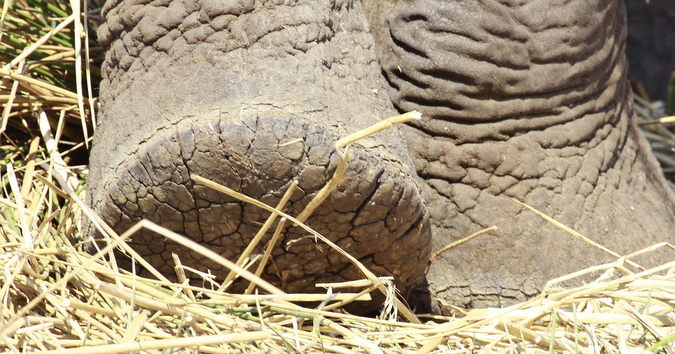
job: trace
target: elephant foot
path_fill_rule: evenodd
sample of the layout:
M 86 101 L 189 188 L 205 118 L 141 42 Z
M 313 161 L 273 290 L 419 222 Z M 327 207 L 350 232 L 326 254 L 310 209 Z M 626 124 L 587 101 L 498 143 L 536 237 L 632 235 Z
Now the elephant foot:
M 657 162 L 649 153 L 649 147 L 636 125 L 625 117 L 592 149 L 567 147 L 567 151 L 577 148 L 583 158 L 560 156 L 558 149 L 545 149 L 530 142 L 527 134 L 510 139 L 508 143 L 438 147 L 446 142 L 428 140 L 429 146 L 445 153 L 442 159 L 457 167 L 466 164 L 470 168 L 450 170 L 445 177 L 424 175 L 423 194 L 428 205 L 434 238 L 432 248 L 435 252 L 474 233 L 496 226 L 493 230 L 438 254 L 431 263 L 427 275 L 431 296 L 456 306 L 471 308 L 509 306 L 537 295 L 550 280 L 597 265 L 616 261 L 619 255 L 624 256 L 665 241 L 672 243 L 675 239 L 675 199 L 667 183 L 659 173 Z M 626 265 L 629 269 L 640 271 L 636 264 L 648 269 L 673 260 L 673 251 L 665 248 L 632 258 Z M 610 250 L 601 250 L 542 217 L 519 202 L 525 203 Z M 597 279 L 605 270 L 572 279 L 556 285 L 574 286 Z M 405 130 L 411 142 L 423 139 L 423 134 L 411 128 Z M 482 170 L 480 166 L 487 166 L 496 157 L 499 168 Z M 519 143 L 531 148 L 521 148 L 524 154 L 516 153 Z M 527 171 L 527 179 L 517 175 L 517 171 Z M 462 174 L 460 180 L 453 180 L 451 173 Z M 417 162 L 422 153 L 412 153 Z M 506 173 L 508 165 L 517 167 Z M 471 166 L 474 160 L 481 165 Z
M 187 119 L 148 138 L 118 166 L 99 176 L 90 177 L 92 205 L 115 230 L 121 232 L 144 218 L 189 237 L 234 262 L 268 217 L 268 212 L 193 182 L 189 176 L 199 175 L 271 205 L 276 205 L 294 179 L 299 184 L 284 211 L 297 216 L 332 176 L 340 159 L 335 149 L 336 134 L 322 127 L 294 117 L 254 116 L 240 121 L 229 121 L 219 118 Z M 357 144 L 351 150 L 346 174 L 339 185 L 309 219 L 308 224 L 341 247 L 379 275 L 393 275 L 403 291 L 422 281 L 429 251 L 430 236 L 426 211 L 417 184 L 396 158 L 382 149 L 365 149 Z M 315 282 L 352 280 L 364 277 L 345 258 L 296 227 L 289 227 L 273 252 L 273 265 L 268 266 L 264 277 L 290 291 L 313 291 Z M 221 282 L 228 270 L 194 252 L 168 241 L 162 236 L 146 230 L 133 235 L 129 244 L 163 274 L 174 274 L 172 253 L 178 254 L 185 265 L 215 274 Z M 261 253 L 268 238 L 264 238 L 256 253 Z M 249 284 L 235 283 L 235 288 L 241 289 Z

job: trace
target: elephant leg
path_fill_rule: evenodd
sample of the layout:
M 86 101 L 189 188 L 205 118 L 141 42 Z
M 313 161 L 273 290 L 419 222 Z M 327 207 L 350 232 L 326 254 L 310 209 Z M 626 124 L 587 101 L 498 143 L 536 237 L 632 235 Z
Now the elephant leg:
M 106 53 L 102 71 L 100 123 L 92 147 L 88 183 L 90 204 L 116 231 L 122 231 L 144 218 L 186 235 L 234 262 L 270 213 L 194 183 L 189 176 L 200 175 L 274 206 L 294 180 L 299 184 L 285 211 L 296 216 L 332 176 L 339 160 L 335 147 L 336 140 L 394 114 L 374 53 L 371 37 L 359 3 L 302 1 L 292 5 L 239 1 L 216 2 L 188 1 L 108 1 L 103 9 L 104 22 L 97 33 Z M 360 141 L 352 148 L 346 174 L 341 183 L 309 220 L 307 224 L 326 236 L 380 275 L 394 275 L 402 292 L 423 280 L 429 252 L 430 238 L 427 215 L 407 150 L 398 130 L 393 129 Z M 290 291 L 312 291 L 315 282 L 357 279 L 364 277 L 344 258 L 297 227 L 288 229 L 273 254 L 273 262 L 265 276 Z M 178 254 L 186 265 L 221 276 L 227 273 L 220 266 L 151 232 L 144 231 L 134 235 L 130 245 L 160 271 L 173 274 L 172 252 Z
M 421 110 L 428 119 L 408 124 L 404 132 L 414 164 L 422 182 L 432 224 L 433 251 L 487 227 L 498 226 L 497 231 L 476 238 L 437 256 L 427 273 L 431 292 L 442 299 L 466 307 L 505 305 L 535 295 L 549 279 L 616 258 L 568 234 L 514 201 L 523 201 L 619 254 L 627 254 L 662 241 L 675 242 L 675 197 L 632 118 L 631 95 L 626 76 L 625 42 L 626 34 L 625 11 L 622 0 L 575 1 L 489 2 L 474 1 L 400 0 L 389 18 L 381 13 L 371 13 L 378 52 L 395 106 L 400 110 Z M 646 265 L 673 258 L 672 252 L 663 252 L 636 259 Z M 365 8 L 377 8 L 370 0 Z

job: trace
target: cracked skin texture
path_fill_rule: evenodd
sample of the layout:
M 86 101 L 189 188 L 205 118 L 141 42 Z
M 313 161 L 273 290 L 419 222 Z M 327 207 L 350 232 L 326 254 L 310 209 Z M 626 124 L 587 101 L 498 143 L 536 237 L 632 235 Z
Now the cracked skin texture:
M 547 280 L 613 258 L 568 235 L 511 200 L 522 200 L 622 255 L 661 241 L 675 242 L 675 198 L 632 119 L 624 51 L 626 31 L 624 3 L 617 1 L 511 1 L 493 2 L 384 1 L 364 0 L 362 13 L 361 2 L 183 1 L 108 1 L 102 12 L 106 20 L 99 30 L 99 38 L 106 51 L 101 90 L 101 118 L 91 156 L 89 184 L 90 204 L 120 231 L 144 217 L 195 238 L 233 261 L 266 217 L 266 213 L 192 184 L 187 174 L 200 174 L 274 205 L 294 177 L 300 184 L 287 210 L 296 215 L 333 172 L 337 159 L 332 146 L 335 139 L 396 112 L 419 109 L 429 118 L 402 128 L 364 140 L 354 149 L 346 180 L 308 222 L 380 274 L 395 275 L 404 294 L 422 280 L 434 296 L 464 307 L 504 305 L 536 294 Z M 353 279 L 361 276 L 339 256 L 306 238 L 289 247 L 278 247 L 266 278 L 279 282 L 281 276 L 288 291 L 312 290 L 314 282 Z M 152 234 L 141 234 L 133 240 L 135 248 L 163 272 L 172 273 L 171 252 L 179 253 L 186 264 L 216 271 L 220 268 Z M 499 230 L 446 252 L 425 269 L 430 251 L 494 224 Z M 671 252 L 637 260 L 647 265 L 673 257 Z M 292 228 L 283 242 L 306 236 Z M 423 296 L 415 298 L 417 306 L 427 306 Z M 283 145 L 300 137 L 301 143 Z
M 394 105 L 400 110 L 421 110 L 432 119 L 412 123 L 403 129 L 419 177 L 423 180 L 423 195 L 430 211 L 434 249 L 495 224 L 499 230 L 444 253 L 429 267 L 429 289 L 439 297 L 467 307 L 498 306 L 526 299 L 540 291 L 545 281 L 589 266 L 615 259 L 553 226 L 511 200 L 516 199 L 533 206 L 619 254 L 627 254 L 662 241 L 675 242 L 675 198 L 633 120 L 624 49 L 626 36 L 625 11 L 622 1 L 506 1 L 490 3 L 419 0 L 366 6 L 390 8 L 391 18 L 371 16 L 380 59 Z M 671 259 L 673 253 L 664 251 L 638 260 L 648 266 Z
M 107 49 L 103 71 L 105 79 L 101 86 L 101 119 L 91 156 L 89 184 L 90 204 L 118 231 L 125 230 L 143 217 L 192 238 L 231 260 L 235 260 L 270 214 L 254 206 L 243 203 L 190 181 L 189 174 L 201 175 L 274 206 L 294 179 L 299 184 L 285 211 L 296 216 L 334 173 L 338 159 L 334 145 L 338 138 L 376 123 L 380 118 L 395 114 L 381 79 L 372 41 L 359 7 L 339 2 L 333 3 L 309 1 L 286 6 L 271 3 L 187 1 L 128 1 L 108 2 L 102 10 L 106 21 L 99 29 L 99 39 Z M 392 130 L 361 141 L 350 150 L 351 157 L 344 180 L 307 222 L 378 274 L 396 276 L 399 289 L 405 292 L 422 280 L 431 245 L 427 214 L 406 148 L 398 130 Z M 344 258 L 297 228 L 289 228 L 273 253 L 273 261 L 264 277 L 291 292 L 315 291 L 314 283 L 362 279 L 362 275 Z M 173 274 L 172 252 L 180 255 L 183 263 L 203 271 L 209 270 L 222 280 L 227 270 L 151 232 L 141 232 L 130 241 L 134 249 L 164 274 Z M 248 284 L 234 284 L 240 290 Z

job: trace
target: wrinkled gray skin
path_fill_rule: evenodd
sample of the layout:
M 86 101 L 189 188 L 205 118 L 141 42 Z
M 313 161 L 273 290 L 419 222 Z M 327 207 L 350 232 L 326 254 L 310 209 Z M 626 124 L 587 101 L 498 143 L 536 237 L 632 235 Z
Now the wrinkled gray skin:
M 661 241 L 675 241 L 675 198 L 633 120 L 624 53 L 626 30 L 624 4 L 619 1 L 504 1 L 500 3 L 444 2 L 432 0 L 388 1 L 131 1 L 108 1 L 102 11 L 106 21 L 97 32 L 106 51 L 101 90 L 101 117 L 91 155 L 89 185 L 90 204 L 119 232 L 144 217 L 189 236 L 233 261 L 267 217 L 267 213 L 201 186 L 195 186 L 188 175 L 200 174 L 274 206 L 294 178 L 300 184 L 286 211 L 296 215 L 331 176 L 339 159 L 333 146 L 336 139 L 399 111 L 422 110 L 426 119 L 362 140 L 352 149 L 349 167 L 343 182 L 308 222 L 380 275 L 395 275 L 399 289 L 423 310 L 430 304 L 426 292 L 459 306 L 502 305 L 537 294 L 547 280 L 613 258 L 558 229 L 512 200 L 524 201 L 622 255 Z M 349 280 L 363 277 L 345 259 L 296 228 L 290 228 L 277 248 L 266 277 L 289 291 L 311 291 L 315 282 Z M 162 272 L 173 273 L 172 251 L 180 256 L 184 264 L 223 276 L 224 269 L 147 231 L 135 236 L 131 245 Z M 447 244 L 494 224 L 498 230 L 447 251 L 428 264 L 430 255 Z M 639 261 L 657 262 L 673 255 L 662 253 Z

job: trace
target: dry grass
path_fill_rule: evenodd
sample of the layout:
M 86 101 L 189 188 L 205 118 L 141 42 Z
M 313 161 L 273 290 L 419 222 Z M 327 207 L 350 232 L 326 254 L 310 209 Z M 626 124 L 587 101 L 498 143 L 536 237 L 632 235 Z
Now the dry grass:
M 649 98 L 644 88 L 638 83 L 634 83 L 634 110 L 636 114 L 638 123 L 649 142 L 655 157 L 657 158 L 664 172 L 671 182 L 675 184 L 675 129 L 673 129 L 675 121 L 675 72 L 671 73 L 666 101 L 656 101 L 652 102 Z
M 276 238 L 267 239 L 267 251 L 252 271 L 253 244 L 234 263 L 183 237 L 144 220 L 123 235 L 117 235 L 83 204 L 85 168 L 70 164 L 69 151 L 84 144 L 91 132 L 93 104 L 90 81 L 96 81 L 96 70 L 88 70 L 89 54 L 77 55 L 88 43 L 74 44 L 85 26 L 72 26 L 83 18 L 70 15 L 68 8 L 55 1 L 3 2 L 0 71 L 0 101 L 3 105 L 0 170 L 2 193 L 0 200 L 0 349 L 7 351 L 48 351 L 95 353 L 135 351 L 154 352 L 185 349 L 197 352 L 267 351 L 282 352 L 465 352 L 469 351 L 586 352 L 672 352 L 675 339 L 675 261 L 650 269 L 632 272 L 631 255 L 551 281 L 541 296 L 505 309 L 461 310 L 448 305 L 456 317 L 415 315 L 393 295 L 390 279 L 377 277 L 350 255 L 331 245 L 363 272 L 363 280 L 346 284 L 319 284 L 328 289 L 324 294 L 286 294 L 258 276 L 268 260 Z M 233 272 L 220 282 L 206 278 L 201 287 L 168 280 L 157 271 L 152 278 L 143 278 L 117 267 L 109 253 L 115 249 L 126 251 L 138 263 L 152 269 L 125 244 L 124 240 L 142 228 L 149 228 L 210 258 Z M 253 242 L 262 242 L 269 229 L 279 236 L 287 223 L 296 223 L 321 242 L 330 242 L 303 224 L 316 204 L 294 217 L 283 212 L 284 199 L 276 206 L 268 206 L 196 175 L 193 180 L 270 211 L 270 217 Z M 379 319 L 348 315 L 339 309 L 352 301 L 367 301 L 372 291 L 382 292 L 389 298 Z M 108 245 L 93 255 L 82 252 L 76 240 L 86 240 L 81 228 L 84 219 L 95 223 L 106 239 Z M 660 162 L 672 160 L 673 135 L 664 124 L 648 124 Z M 601 273 L 597 280 L 576 288 L 562 287 L 559 283 L 592 272 Z M 245 294 L 229 294 L 226 288 L 235 277 L 247 278 L 251 285 Z M 637 101 L 645 123 L 652 123 L 660 108 Z M 340 179 L 339 171 L 316 200 L 317 204 Z M 340 149 L 361 137 L 364 131 L 340 140 Z M 347 285 L 361 287 L 359 293 L 332 293 Z M 177 279 L 185 280 L 185 269 L 175 257 Z M 647 253 L 674 245 L 663 243 L 642 251 Z M 387 121 L 393 124 L 412 117 L 406 114 Z M 301 305 L 307 301 L 322 302 L 316 309 Z M 469 242 L 479 232 L 460 241 Z M 570 237 L 581 237 L 570 230 Z M 386 128 L 387 122 L 375 128 Z

